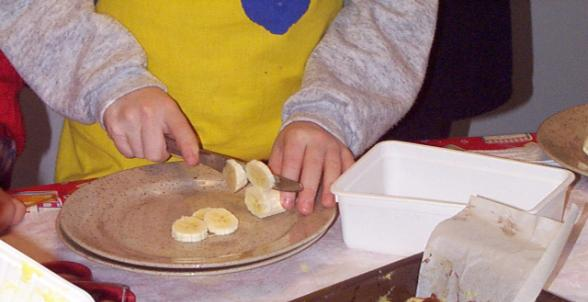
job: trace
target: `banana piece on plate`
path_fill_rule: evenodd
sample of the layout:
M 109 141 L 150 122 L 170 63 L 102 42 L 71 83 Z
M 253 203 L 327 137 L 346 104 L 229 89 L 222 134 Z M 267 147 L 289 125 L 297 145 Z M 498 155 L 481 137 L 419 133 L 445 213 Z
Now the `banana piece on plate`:
M 214 208 L 208 207 L 204 207 L 206 208 L 202 208 L 194 212 L 192 216 L 202 220 L 204 221 L 204 217 L 207 211 Z
M 197 242 L 202 240 L 206 238 L 208 234 L 208 229 L 206 224 L 204 221 L 193 216 L 183 216 L 175 221 L 172 226 L 172 237 L 176 240 L 182 242 Z
M 588 137 L 584 140 L 583 144 L 582 149 L 585 154 L 588 155 Z
M 213 208 L 207 210 L 204 215 L 204 221 L 210 232 L 217 235 L 227 235 L 232 233 L 236 231 L 238 227 L 239 223 L 238 218 L 229 211 L 223 208 Z
M 245 204 L 247 208 L 251 213 L 259 218 L 263 218 L 280 213 L 284 212 L 286 210 L 282 206 L 280 200 L 280 192 L 272 189 L 266 190 L 262 188 L 255 186 L 248 186 L 245 191 Z
M 248 181 L 247 175 L 245 169 L 242 164 L 233 159 L 228 159 L 224 167 L 222 172 L 226 183 L 229 189 L 233 192 L 235 192 L 247 185 Z
M 269 168 L 266 164 L 258 160 L 252 160 L 247 163 L 245 168 L 248 180 L 255 186 L 267 190 L 271 189 L 275 183 L 275 179 L 273 174 Z

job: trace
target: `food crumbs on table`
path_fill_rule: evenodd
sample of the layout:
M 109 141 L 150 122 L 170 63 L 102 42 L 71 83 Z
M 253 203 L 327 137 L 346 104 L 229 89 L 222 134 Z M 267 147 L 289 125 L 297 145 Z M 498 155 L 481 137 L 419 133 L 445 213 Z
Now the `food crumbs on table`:
M 408 299 L 404 302 L 443 302 L 443 300 L 438 298 L 435 294 L 431 294 L 431 296 L 429 297 L 424 298 L 414 297 Z
M 386 293 L 385 295 L 379 297 L 377 301 L 378 302 L 391 302 L 393 301 L 389 300 L 388 296 L 394 291 L 395 287 L 396 286 L 392 286 Z
M 381 279 L 386 280 L 391 280 L 391 278 L 393 274 L 393 272 L 390 272 L 385 275 L 381 277 Z
M 308 265 L 304 263 L 303 263 L 301 264 L 300 265 L 300 271 L 304 273 L 306 273 L 310 272 L 310 269 Z
M 467 301 L 475 301 L 477 297 L 477 293 L 473 291 L 469 290 L 464 293 L 464 295 Z
M 391 302 L 393 301 L 389 300 L 387 296 L 380 296 L 377 301 L 378 302 Z

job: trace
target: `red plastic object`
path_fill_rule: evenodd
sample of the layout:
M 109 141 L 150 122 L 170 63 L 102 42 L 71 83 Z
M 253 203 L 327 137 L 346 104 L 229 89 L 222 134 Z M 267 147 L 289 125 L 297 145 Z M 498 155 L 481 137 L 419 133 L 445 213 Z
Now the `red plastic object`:
M 87 292 L 97 301 L 136 302 L 136 296 L 131 290 L 129 286 L 123 284 L 107 282 L 101 282 L 93 281 L 92 272 L 87 266 L 76 262 L 66 261 L 53 261 L 43 263 L 44 266 Z

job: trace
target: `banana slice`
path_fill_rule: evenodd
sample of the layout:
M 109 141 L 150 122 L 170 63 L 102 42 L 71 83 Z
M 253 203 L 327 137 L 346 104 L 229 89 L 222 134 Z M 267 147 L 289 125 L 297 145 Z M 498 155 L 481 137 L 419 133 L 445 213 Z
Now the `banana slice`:
M 204 215 L 204 221 L 210 232 L 219 235 L 227 235 L 232 233 L 236 231 L 238 227 L 239 222 L 237 218 L 229 211 L 223 208 L 213 208 L 206 211 Z
M 175 240 L 183 242 L 197 242 L 202 240 L 206 238 L 208 234 L 207 226 L 204 221 L 195 217 L 191 216 L 183 216 L 175 221 L 172 226 L 172 236 Z
M 248 210 L 254 215 L 260 218 L 264 218 L 273 215 L 284 212 L 286 210 L 282 206 L 280 200 L 280 195 L 279 191 L 271 189 L 269 190 L 265 190 L 259 187 L 253 186 L 248 186 L 245 191 L 245 203 Z
M 202 220 L 204 221 L 204 217 L 207 211 L 214 208 L 207 207 L 206 208 L 202 208 L 194 212 L 192 216 Z
M 264 163 L 260 161 L 256 160 L 252 160 L 247 163 L 245 168 L 246 170 L 247 177 L 252 184 L 265 190 L 271 189 L 274 185 L 275 179 L 271 171 L 268 166 Z
M 248 181 L 247 175 L 244 167 L 234 159 L 228 159 L 224 167 L 222 172 L 226 183 L 229 189 L 235 192 L 247 185 Z

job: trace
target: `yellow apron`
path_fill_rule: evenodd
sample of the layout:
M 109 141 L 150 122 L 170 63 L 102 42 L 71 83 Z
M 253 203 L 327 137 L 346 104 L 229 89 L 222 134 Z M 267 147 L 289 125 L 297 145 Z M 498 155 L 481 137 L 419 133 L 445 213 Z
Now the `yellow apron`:
M 281 108 L 286 99 L 299 89 L 305 64 L 309 55 L 342 5 L 342 0 L 297 0 L 275 1 L 270 0 L 212 1 L 190 0 L 178 1 L 100 0 L 96 11 L 110 15 L 126 26 L 144 48 L 148 56 L 148 69 L 167 85 L 171 96 L 178 102 L 197 132 L 205 148 L 244 159 L 267 159 L 281 123 Z M 127 159 L 118 152 L 106 133 L 98 124 L 84 125 L 67 119 L 63 127 L 56 169 L 56 181 L 62 181 L 103 176 L 120 170 L 152 163 L 142 159 Z

